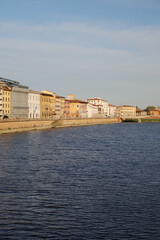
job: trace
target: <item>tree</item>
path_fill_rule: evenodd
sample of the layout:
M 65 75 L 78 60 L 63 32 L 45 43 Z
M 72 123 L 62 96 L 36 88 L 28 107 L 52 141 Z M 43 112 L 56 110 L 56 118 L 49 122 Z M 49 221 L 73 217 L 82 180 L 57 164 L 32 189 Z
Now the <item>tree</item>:
M 147 106 L 147 108 L 145 110 L 149 112 L 151 110 L 155 110 L 157 108 L 154 106 Z

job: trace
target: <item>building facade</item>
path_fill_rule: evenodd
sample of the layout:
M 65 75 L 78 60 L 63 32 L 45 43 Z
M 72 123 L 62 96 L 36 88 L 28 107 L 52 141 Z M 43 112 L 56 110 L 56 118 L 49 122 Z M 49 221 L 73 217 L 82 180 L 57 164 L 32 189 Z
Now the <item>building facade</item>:
M 160 110 L 156 109 L 152 110 L 149 110 L 149 114 L 153 116 L 160 116 Z
M 136 108 L 136 116 L 147 116 L 147 111 Z
M 6 86 L 4 87 L 0 87 L 0 118 L 10 118 L 11 114 L 11 87 Z
M 86 118 L 87 116 L 87 102 L 81 100 L 75 99 L 74 100 L 70 100 L 70 116 L 73 118 Z
M 19 86 L 14 86 L 13 88 L 12 86 L 11 99 L 11 117 L 14 118 L 28 118 L 29 107 L 28 106 L 28 97 L 29 91 L 27 87 Z
M 53 118 L 55 115 L 55 95 L 56 97 L 55 93 L 45 90 L 40 92 L 40 114 L 41 118 Z
M 36 91 L 30 90 L 29 89 L 28 99 L 28 103 L 29 109 L 28 118 L 31 119 L 40 118 L 40 93 Z
M 97 105 L 99 108 L 99 113 L 100 115 L 101 113 L 102 117 L 107 117 L 109 114 L 109 106 L 107 101 L 101 98 L 97 97 L 95 98 L 88 98 L 87 101 L 88 102 L 94 105 Z
M 2 88 L 0 88 L 0 120 L 2 118 L 3 114 L 3 108 L 2 107 L 3 103 L 2 98 L 3 100 L 3 95 L 2 97 L 3 93 Z
M 131 117 L 136 116 L 136 107 L 127 105 L 124 105 L 117 107 L 117 116 L 122 117 L 129 117 L 130 116 Z
M 115 105 L 109 104 L 109 112 L 108 116 L 112 118 L 117 116 L 117 107 Z
M 70 118 L 70 100 L 65 99 L 65 106 L 64 117 L 66 118 Z
M 87 105 L 87 117 L 90 118 L 95 118 L 99 116 L 98 111 L 98 106 L 92 104 L 88 102 Z
M 59 118 L 64 117 L 65 107 L 65 98 L 61 96 L 56 95 L 55 102 L 55 112 L 56 118 Z

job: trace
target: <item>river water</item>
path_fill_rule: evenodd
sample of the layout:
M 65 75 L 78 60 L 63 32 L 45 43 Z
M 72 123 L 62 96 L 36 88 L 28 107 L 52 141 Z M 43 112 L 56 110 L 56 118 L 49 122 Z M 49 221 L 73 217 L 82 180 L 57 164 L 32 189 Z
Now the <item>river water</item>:
M 132 123 L 123 123 L 121 124 L 116 124 L 69 128 L 2 135 L 0 137 L 0 239 L 16 239 L 20 240 L 24 239 L 83 240 L 97 239 L 122 240 L 129 239 L 160 240 L 160 123 L 146 123 L 142 124 Z

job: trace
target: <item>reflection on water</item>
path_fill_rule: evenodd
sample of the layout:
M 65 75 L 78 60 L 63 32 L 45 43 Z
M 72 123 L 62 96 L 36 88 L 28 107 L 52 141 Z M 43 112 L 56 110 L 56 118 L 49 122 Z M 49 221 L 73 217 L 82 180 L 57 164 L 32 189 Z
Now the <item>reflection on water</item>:
M 0 135 L 0 239 L 60 239 L 64 240 L 69 239 L 79 240 L 88 239 L 136 239 L 160 240 L 160 190 L 159 186 L 160 178 L 160 123 L 138 124 L 128 123 L 130 124 L 117 124 L 82 127 L 30 132 L 4 135 Z

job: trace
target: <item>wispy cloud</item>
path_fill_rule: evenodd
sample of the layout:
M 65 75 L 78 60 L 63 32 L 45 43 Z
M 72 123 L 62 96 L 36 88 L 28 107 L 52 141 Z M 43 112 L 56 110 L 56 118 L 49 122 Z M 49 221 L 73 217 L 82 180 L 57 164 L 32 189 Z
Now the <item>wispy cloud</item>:
M 15 23 L 0 22 L 0 75 L 7 77 L 14 78 L 28 84 L 33 88 L 43 89 L 47 86 L 55 91 L 61 91 L 61 95 L 78 89 L 80 95 L 85 98 L 89 94 L 94 96 L 98 94 L 108 98 L 113 98 L 115 103 L 122 94 L 121 99 L 125 101 L 128 95 L 125 91 L 129 91 L 129 86 L 126 89 L 126 84 L 132 86 L 133 91 L 137 91 L 137 102 L 141 98 L 141 91 L 137 90 L 137 86 L 146 86 L 146 101 L 149 90 L 151 77 L 153 83 L 160 87 L 158 80 L 160 77 L 159 69 L 160 59 L 160 26 L 136 27 L 131 29 L 118 27 L 113 29 L 107 25 L 107 27 L 97 26 L 81 23 L 66 23 L 56 24 L 30 25 Z M 84 91 L 85 84 L 88 88 L 90 93 Z M 111 94 L 109 89 L 113 90 Z

